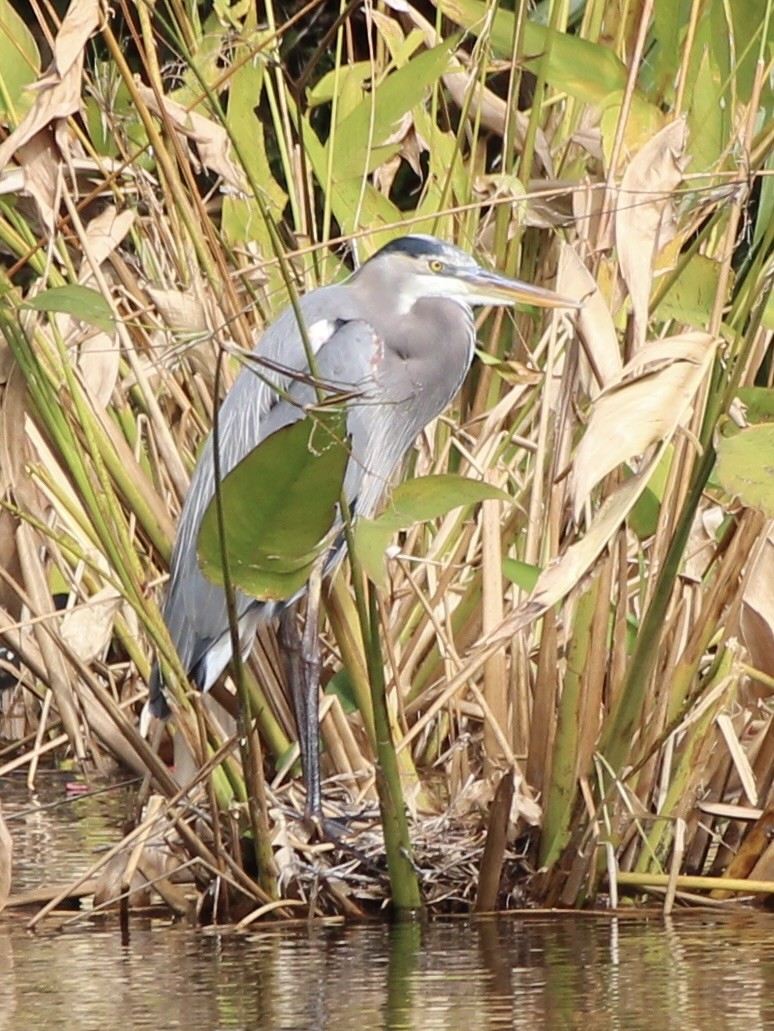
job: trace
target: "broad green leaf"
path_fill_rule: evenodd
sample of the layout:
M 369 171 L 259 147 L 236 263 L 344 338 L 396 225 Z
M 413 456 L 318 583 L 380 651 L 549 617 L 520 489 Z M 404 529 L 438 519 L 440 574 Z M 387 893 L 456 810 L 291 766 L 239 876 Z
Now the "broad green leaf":
M 93 289 L 77 284 L 70 284 L 60 287 L 55 287 L 44 291 L 25 303 L 26 307 L 37 311 L 65 313 L 89 323 L 106 332 L 111 332 L 114 328 L 114 318 L 109 304 L 105 298 Z
M 550 53 L 545 68 L 545 73 L 551 85 L 585 102 L 601 105 L 612 92 L 625 89 L 627 76 L 626 68 L 611 50 L 589 41 L 553 30 L 527 20 L 524 26 L 522 53 L 525 66 L 535 72 L 550 42 Z M 515 28 L 515 15 L 498 7 L 491 19 L 492 4 L 483 0 L 438 0 L 438 8 L 453 21 L 477 35 L 483 32 L 491 25 L 488 41 L 500 55 L 511 57 Z
M 695 328 L 706 326 L 715 300 L 720 274 L 720 264 L 706 255 L 696 254 L 688 262 L 658 305 L 656 311 L 660 319 L 673 318 Z
M 635 93 L 631 98 L 624 134 L 624 148 L 634 155 L 666 125 L 664 117 L 655 105 L 650 103 Z M 605 163 L 609 168 L 624 97 L 624 91 L 613 91 L 600 104 L 602 111 L 600 123 Z
M 380 226 L 393 227 L 401 223 L 403 216 L 397 207 L 377 190 L 371 182 L 366 182 L 364 191 L 360 178 L 354 178 L 341 182 L 335 180 L 330 186 L 331 208 L 344 236 L 366 226 L 376 231 Z M 307 119 L 301 119 L 301 130 L 305 151 L 316 177 L 323 188 L 327 188 L 329 180 L 326 151 Z M 297 123 L 297 111 L 289 101 L 289 109 Z M 379 242 L 386 242 L 386 238 L 382 237 Z
M 663 99 L 671 91 L 682 56 L 679 44 L 679 38 L 681 26 L 680 5 L 673 0 L 655 0 L 653 15 L 653 45 L 649 52 L 649 60 L 643 64 L 642 75 L 647 75 L 649 69 L 652 76 L 655 89 L 659 99 Z
M 328 682 L 325 688 L 325 694 L 334 695 L 339 699 L 345 713 L 350 714 L 358 711 L 357 699 L 352 679 L 346 666 L 343 666 Z
M 0 0 L 0 118 L 12 126 L 20 122 L 31 106 L 35 95 L 26 88 L 38 78 L 41 68 L 40 56 L 37 45 L 24 20 L 7 0 Z
M 264 207 L 275 221 L 279 221 L 288 199 L 286 193 L 277 182 L 272 174 L 265 141 L 264 124 L 256 114 L 256 107 L 262 95 L 264 67 L 259 59 L 244 61 L 244 55 L 260 43 L 261 35 L 256 33 L 253 39 L 237 47 L 234 52 L 234 70 L 231 79 L 226 117 L 226 125 L 233 139 L 241 142 L 239 153 L 249 177 L 259 186 Z M 272 237 L 259 206 L 254 198 L 225 194 L 223 201 L 223 230 L 229 244 L 258 243 L 262 252 L 272 254 Z M 275 269 L 276 286 L 280 285 L 280 275 Z
M 221 489 L 229 567 L 233 583 L 246 593 L 262 600 L 281 600 L 293 595 L 306 581 L 316 560 L 329 546 L 349 453 L 345 435 L 345 416 L 343 410 L 325 409 L 314 413 L 272 434 L 250 453 L 224 478 Z M 213 583 L 224 584 L 216 502 L 213 497 L 202 520 L 197 546 L 201 569 Z
M 491 485 L 456 475 L 449 474 L 415 478 L 400 484 L 393 492 L 390 504 L 380 516 L 373 520 L 359 519 L 355 528 L 355 548 L 358 560 L 370 578 L 378 585 L 384 582 L 384 553 L 395 533 L 416 523 L 440 517 L 457 508 L 478 503 L 489 498 L 512 502 L 509 495 Z
M 339 122 L 329 142 L 334 148 L 334 177 L 338 181 L 361 176 L 377 167 L 398 151 L 400 143 L 386 144 L 402 117 L 415 106 L 422 102 L 426 93 L 451 66 L 458 37 L 455 36 L 413 58 L 407 65 L 392 72 L 344 118 Z
M 647 486 L 643 491 L 628 516 L 628 523 L 640 541 L 644 541 L 652 537 L 656 530 L 665 488 L 670 467 L 674 452 L 674 446 L 670 444 L 648 480 Z M 624 477 L 628 479 L 635 474 L 628 466 L 623 466 Z
M 502 561 L 502 572 L 505 577 L 524 591 L 531 593 L 538 581 L 541 571 L 539 567 L 516 559 L 506 557 Z
M 706 49 L 700 62 L 687 120 L 689 131 L 688 152 L 692 158 L 688 170 L 694 172 L 714 170 L 729 137 L 728 105 L 720 73 L 710 51 Z
M 739 388 L 736 394 L 746 407 L 746 418 L 749 423 L 754 424 L 774 422 L 774 389 L 762 387 Z
M 761 510 L 770 518 L 774 518 L 774 423 L 765 423 L 745 429 L 733 436 L 719 438 L 717 445 L 716 477 L 727 492 L 738 497 L 744 505 Z
M 373 67 L 371 61 L 360 61 L 333 69 L 325 74 L 314 86 L 307 91 L 308 108 L 312 108 L 331 101 L 335 95 L 350 91 L 355 87 L 361 89 L 365 81 L 369 79 L 373 71 Z
M 774 290 L 771 290 L 768 295 L 765 309 L 762 318 L 763 327 L 769 330 L 774 330 Z

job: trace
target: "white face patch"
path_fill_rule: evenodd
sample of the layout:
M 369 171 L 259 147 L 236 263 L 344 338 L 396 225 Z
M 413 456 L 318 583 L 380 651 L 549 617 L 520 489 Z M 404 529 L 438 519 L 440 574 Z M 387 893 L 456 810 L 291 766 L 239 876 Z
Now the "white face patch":
M 316 354 L 319 350 L 331 337 L 335 331 L 335 324 L 329 320 L 320 320 L 307 327 L 307 334 L 312 351 Z

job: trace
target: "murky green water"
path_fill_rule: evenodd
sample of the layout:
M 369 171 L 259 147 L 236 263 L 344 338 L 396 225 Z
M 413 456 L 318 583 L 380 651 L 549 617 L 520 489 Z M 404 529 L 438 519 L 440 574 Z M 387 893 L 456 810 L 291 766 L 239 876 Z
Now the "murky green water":
M 606 1031 L 755 1031 L 774 1028 L 774 916 L 753 911 L 679 916 L 671 920 L 605 918 L 598 915 L 534 915 L 481 920 L 437 920 L 425 925 L 321 925 L 265 930 L 238 937 L 133 921 L 128 944 L 123 945 L 115 922 L 57 932 L 26 933 L 22 918 L 11 911 L 0 918 L 0 1031 L 32 1031 L 66 1028 L 81 1031 L 276 1029 L 287 1031 L 365 1031 L 378 1028 L 423 1031 L 496 1029 Z M 23 848 L 16 871 L 25 887 L 40 882 L 61 866 L 62 880 L 91 859 L 82 851 L 101 831 L 105 803 L 90 800 L 62 810 L 44 810 L 12 829 Z M 87 836 L 73 813 L 82 806 L 93 823 Z

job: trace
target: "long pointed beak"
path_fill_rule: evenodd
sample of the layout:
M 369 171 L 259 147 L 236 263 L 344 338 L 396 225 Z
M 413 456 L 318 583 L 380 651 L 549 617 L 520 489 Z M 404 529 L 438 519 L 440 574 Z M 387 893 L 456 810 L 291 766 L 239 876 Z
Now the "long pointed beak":
M 583 303 L 562 296 L 551 290 L 530 284 L 490 271 L 480 267 L 455 269 L 454 275 L 468 288 L 469 302 L 473 304 L 512 305 L 519 303 L 555 309 L 562 308 L 579 309 Z

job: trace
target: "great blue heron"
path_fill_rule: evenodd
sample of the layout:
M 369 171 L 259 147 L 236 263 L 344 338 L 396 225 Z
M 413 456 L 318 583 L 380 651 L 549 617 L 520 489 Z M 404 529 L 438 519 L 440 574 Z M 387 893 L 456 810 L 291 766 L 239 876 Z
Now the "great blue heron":
M 316 356 L 316 379 L 347 395 L 347 429 L 352 447 L 343 488 L 353 516 L 371 516 L 386 490 L 399 463 L 424 427 L 442 412 L 459 391 L 474 355 L 475 331 L 472 306 L 524 303 L 554 308 L 579 306 L 552 291 L 513 280 L 479 266 L 465 251 L 427 235 L 407 235 L 386 245 L 343 283 L 319 288 L 300 298 L 298 310 L 305 323 L 306 339 Z M 219 410 L 220 469 L 223 476 L 273 432 L 303 417 L 306 407 L 318 400 L 296 311 L 290 306 L 265 332 L 255 347 L 255 368 L 244 367 Z M 197 559 L 197 536 L 203 516 L 214 494 L 212 436 L 201 453 L 181 515 L 163 616 L 191 683 L 206 692 L 223 672 L 232 654 L 224 590 L 205 579 Z M 318 681 L 310 675 L 304 690 L 294 692 L 307 791 L 307 812 L 319 817 Z M 241 646 L 248 653 L 259 625 L 280 615 L 296 600 L 261 602 L 237 591 L 236 604 Z M 150 680 L 149 709 L 158 718 L 170 715 L 157 665 Z M 342 549 L 340 544 L 328 562 L 331 567 Z

